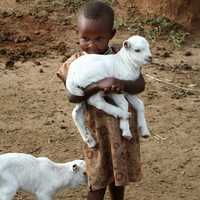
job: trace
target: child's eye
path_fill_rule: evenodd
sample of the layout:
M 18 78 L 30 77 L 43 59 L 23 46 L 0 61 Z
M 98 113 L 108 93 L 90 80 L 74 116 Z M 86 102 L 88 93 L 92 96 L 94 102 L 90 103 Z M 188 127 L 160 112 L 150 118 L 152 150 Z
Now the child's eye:
M 141 50 L 139 49 L 135 49 L 135 52 L 139 53 Z
M 100 41 L 104 38 L 101 37 L 99 37 L 95 39 L 97 40 L 95 41 Z
M 85 41 L 88 41 L 89 39 L 85 37 L 80 38 Z

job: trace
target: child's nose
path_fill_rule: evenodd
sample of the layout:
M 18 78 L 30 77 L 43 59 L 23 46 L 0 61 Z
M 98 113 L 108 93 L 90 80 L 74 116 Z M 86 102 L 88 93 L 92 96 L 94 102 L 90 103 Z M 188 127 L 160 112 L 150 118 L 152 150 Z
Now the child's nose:
M 96 48 L 96 45 L 94 41 L 89 41 L 88 47 L 94 49 L 92 48 Z

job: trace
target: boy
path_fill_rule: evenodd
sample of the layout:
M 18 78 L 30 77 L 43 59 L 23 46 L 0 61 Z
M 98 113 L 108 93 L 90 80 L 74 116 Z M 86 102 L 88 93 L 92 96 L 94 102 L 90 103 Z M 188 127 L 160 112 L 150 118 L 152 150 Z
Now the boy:
M 124 196 L 124 186 L 130 182 L 138 181 L 141 177 L 140 150 L 139 137 L 137 130 L 137 126 L 135 112 L 132 111 L 132 116 L 130 120 L 130 125 L 133 136 L 133 140 L 129 141 L 121 137 L 118 118 L 116 119 L 91 106 L 87 106 L 86 121 L 86 126 L 90 128 L 94 134 L 93 136 L 98 145 L 95 149 L 88 148 L 86 144 L 84 147 L 84 152 L 88 177 L 89 190 L 87 200 L 103 200 L 106 188 L 108 185 L 112 200 L 123 200 Z M 115 50 L 108 45 L 110 40 L 112 39 L 116 32 L 117 31 L 113 28 L 114 20 L 114 14 L 112 9 L 106 4 L 100 1 L 90 1 L 81 8 L 78 15 L 78 27 L 80 47 L 82 52 L 74 55 L 65 62 L 58 72 L 57 75 L 65 82 L 67 74 L 67 70 L 71 62 L 78 57 L 86 53 L 105 54 L 115 53 Z M 101 90 L 108 92 L 117 92 L 124 91 L 132 94 L 136 94 L 144 90 L 145 83 L 142 74 L 137 81 L 126 81 L 120 80 L 110 77 L 102 80 L 87 87 L 84 96 L 74 96 L 68 93 L 69 101 L 73 103 L 84 101 L 90 96 Z M 112 103 L 109 99 L 106 100 Z

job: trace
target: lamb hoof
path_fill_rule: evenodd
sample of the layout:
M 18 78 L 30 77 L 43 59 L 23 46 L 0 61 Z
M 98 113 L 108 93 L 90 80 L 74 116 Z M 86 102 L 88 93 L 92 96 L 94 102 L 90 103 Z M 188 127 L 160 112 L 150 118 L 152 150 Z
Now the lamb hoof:
M 123 133 L 122 136 L 128 140 L 131 140 L 132 139 L 132 135 L 129 133 Z
M 89 148 L 94 148 L 96 146 L 96 142 L 92 136 L 92 134 L 88 128 L 86 128 L 86 137 L 84 139 L 86 140 L 84 140 L 87 144 Z
M 150 137 L 150 134 L 146 134 L 144 135 L 141 136 L 146 139 Z
M 91 138 L 87 140 L 87 144 L 89 148 L 94 148 L 96 145 L 96 143 L 94 139 L 92 138 Z
M 143 138 L 149 138 L 151 134 L 148 132 L 142 132 L 141 135 Z
M 150 137 L 151 134 L 150 133 L 148 129 L 143 127 L 139 127 L 139 131 L 140 135 L 144 138 L 146 138 Z

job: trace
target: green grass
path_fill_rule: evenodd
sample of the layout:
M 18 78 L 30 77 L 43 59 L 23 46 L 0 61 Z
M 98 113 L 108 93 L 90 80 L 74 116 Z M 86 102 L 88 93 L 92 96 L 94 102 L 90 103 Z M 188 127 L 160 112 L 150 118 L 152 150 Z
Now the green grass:
M 153 41 L 159 39 L 163 39 L 169 41 L 173 46 L 177 48 L 182 46 L 186 40 L 186 39 L 189 34 L 188 32 L 184 31 L 184 30 L 181 26 L 174 22 L 164 17 L 156 17 L 145 19 L 139 18 L 141 17 L 136 18 L 132 17 L 126 20 L 123 20 L 125 19 L 117 17 L 115 25 L 117 29 L 126 29 L 131 32 L 135 34 L 137 34 L 145 36 L 148 40 Z

